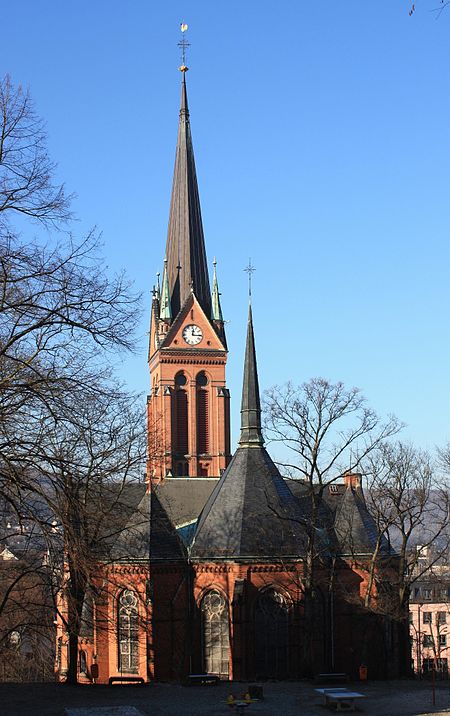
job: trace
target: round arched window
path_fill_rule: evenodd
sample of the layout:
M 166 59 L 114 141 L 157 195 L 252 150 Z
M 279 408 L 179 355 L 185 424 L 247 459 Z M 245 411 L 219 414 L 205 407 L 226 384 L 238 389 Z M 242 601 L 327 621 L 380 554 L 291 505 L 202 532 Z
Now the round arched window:
M 184 373 L 181 372 L 176 374 L 175 379 L 175 384 L 177 387 L 181 387 L 186 385 L 187 381 L 187 379 Z
M 196 383 L 198 387 L 205 387 L 208 383 L 208 379 L 205 373 L 203 371 L 199 373 L 198 374 L 196 378 Z

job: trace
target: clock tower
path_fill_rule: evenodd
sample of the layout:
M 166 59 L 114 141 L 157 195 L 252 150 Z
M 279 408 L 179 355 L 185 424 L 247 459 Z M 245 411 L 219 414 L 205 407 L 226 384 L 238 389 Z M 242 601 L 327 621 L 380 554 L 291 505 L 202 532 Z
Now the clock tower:
M 186 68 L 183 63 L 180 112 L 166 251 L 162 279 L 153 290 L 149 348 L 149 362 L 151 390 L 148 400 L 148 474 L 151 481 L 157 484 L 166 478 L 187 477 L 216 477 L 221 475 L 230 461 L 230 430 L 229 393 L 226 387 L 225 372 L 227 349 L 215 263 L 211 291 L 210 286 L 190 125 L 186 86 Z

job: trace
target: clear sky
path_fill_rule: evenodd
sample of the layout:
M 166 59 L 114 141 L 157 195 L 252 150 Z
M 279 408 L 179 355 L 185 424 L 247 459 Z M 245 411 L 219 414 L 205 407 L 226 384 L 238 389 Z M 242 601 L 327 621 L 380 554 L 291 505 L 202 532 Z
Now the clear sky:
M 25 0 L 2 7 L 1 72 L 30 88 L 39 113 L 47 120 L 51 156 L 59 163 L 58 176 L 76 196 L 79 234 L 95 223 L 103 233 L 106 259 L 112 269 L 125 268 L 145 297 L 145 311 L 136 356 L 120 368 L 130 388 L 147 392 L 146 346 L 151 286 L 163 264 L 180 95 L 179 22 L 189 23 L 188 92 L 208 258 L 216 256 L 230 351 L 227 381 L 232 393 L 234 437 L 237 433 L 247 304 L 246 265 L 250 256 L 255 267 L 253 304 L 261 387 L 318 376 L 358 386 L 381 416 L 392 412 L 408 424 L 403 436 L 427 448 L 450 440 L 449 313 L 450 147 L 450 8 L 436 19 L 437 0 L 416 0 L 416 13 L 409 17 L 409 0 L 323 2 L 251 0 L 150 2 Z

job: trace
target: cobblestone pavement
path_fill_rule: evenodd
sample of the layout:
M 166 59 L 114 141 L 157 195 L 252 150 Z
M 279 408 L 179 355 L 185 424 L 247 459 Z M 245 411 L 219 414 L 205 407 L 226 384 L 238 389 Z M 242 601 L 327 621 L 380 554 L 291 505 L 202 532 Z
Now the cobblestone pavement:
M 222 683 L 215 686 L 197 686 L 186 688 L 178 685 L 162 684 L 141 687 L 131 686 L 84 686 L 72 687 L 55 684 L 0 684 L 0 715 L 6 716 L 122 716 L 128 712 L 145 716 L 214 716 L 225 715 L 235 716 L 236 709 L 231 710 L 226 704 L 227 694 L 232 693 L 239 697 L 248 688 L 246 683 Z M 364 694 L 366 698 L 358 703 L 356 713 L 362 716 L 425 716 L 450 714 L 450 682 L 444 682 L 436 685 L 435 706 L 432 705 L 432 688 L 430 682 L 402 681 L 351 683 L 348 688 Z M 248 707 L 242 712 L 247 716 L 324 716 L 332 711 L 324 706 L 322 696 L 315 691 L 317 684 L 308 681 L 264 683 L 264 700 Z

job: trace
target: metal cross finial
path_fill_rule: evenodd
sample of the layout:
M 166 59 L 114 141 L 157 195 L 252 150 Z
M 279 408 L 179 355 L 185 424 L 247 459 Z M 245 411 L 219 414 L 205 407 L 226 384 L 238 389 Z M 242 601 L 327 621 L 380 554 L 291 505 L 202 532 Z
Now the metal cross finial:
M 188 68 L 187 69 L 186 62 L 186 48 L 190 47 L 190 43 L 185 39 L 184 34 L 188 30 L 188 25 L 185 23 L 180 23 L 180 27 L 182 35 L 181 39 L 178 45 L 181 51 L 181 64 L 180 68 L 179 68 L 181 72 L 186 72 Z
M 249 262 L 247 266 L 244 269 L 245 273 L 246 271 L 248 275 L 249 289 L 248 288 L 249 293 L 249 298 L 251 301 L 252 291 L 251 283 L 252 281 L 252 273 L 256 271 L 255 267 L 253 266 L 251 262 L 251 258 L 249 258 Z

